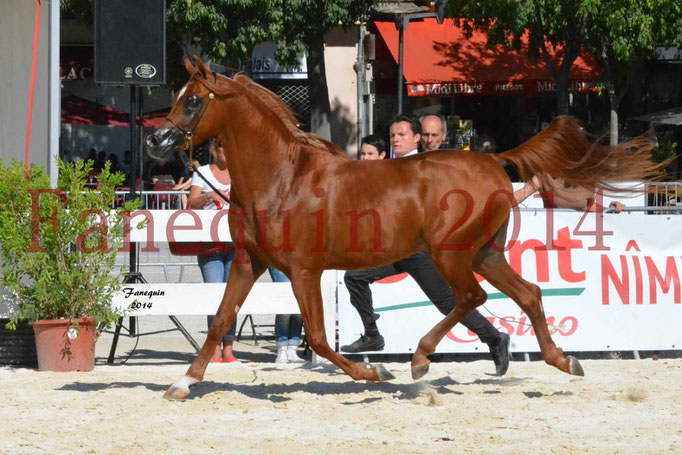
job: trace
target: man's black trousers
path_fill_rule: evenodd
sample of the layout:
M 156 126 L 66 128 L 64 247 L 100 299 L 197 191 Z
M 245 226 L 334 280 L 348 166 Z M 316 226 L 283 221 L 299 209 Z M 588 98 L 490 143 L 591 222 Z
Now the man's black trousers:
M 431 261 L 426 251 L 422 251 L 395 263 L 371 269 L 346 271 L 344 280 L 350 295 L 351 304 L 356 308 L 362 320 L 366 335 L 378 335 L 378 330 L 375 322 L 379 317 L 373 310 L 372 296 L 369 285 L 378 280 L 400 273 L 407 272 L 417 283 L 426 295 L 442 314 L 448 315 L 455 305 L 455 296 L 450 286 L 442 277 Z M 462 324 L 477 335 L 483 343 L 496 344 L 500 334 L 489 321 L 477 311 L 473 311 L 462 320 Z

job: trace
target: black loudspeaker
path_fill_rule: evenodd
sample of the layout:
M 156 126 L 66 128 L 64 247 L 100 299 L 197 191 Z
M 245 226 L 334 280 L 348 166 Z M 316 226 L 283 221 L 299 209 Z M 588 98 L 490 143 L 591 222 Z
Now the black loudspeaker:
M 95 82 L 99 84 L 122 85 L 163 85 L 166 81 L 166 67 L 165 0 L 95 0 L 95 35 L 94 40 Z

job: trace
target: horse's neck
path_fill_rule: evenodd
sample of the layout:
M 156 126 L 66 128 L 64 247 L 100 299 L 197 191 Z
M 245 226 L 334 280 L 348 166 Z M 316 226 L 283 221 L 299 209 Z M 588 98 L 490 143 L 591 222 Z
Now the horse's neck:
M 273 188 L 286 192 L 293 183 L 292 178 L 299 153 L 299 146 L 284 133 L 273 128 L 271 133 L 264 134 L 256 127 L 258 119 L 232 126 L 230 131 L 226 135 L 228 159 L 228 166 L 231 174 L 233 191 L 237 192 L 242 199 L 249 197 L 255 200 L 264 200 L 270 196 Z M 251 205 L 252 201 L 243 200 L 247 204 Z
M 256 207 L 277 208 L 282 203 L 286 204 L 286 198 L 302 184 L 299 174 L 307 169 L 326 169 L 337 158 L 330 152 L 318 150 L 311 145 L 303 144 L 287 124 L 272 113 L 250 105 L 247 100 L 235 101 L 230 107 L 229 119 L 239 119 L 226 122 L 221 140 L 225 145 L 227 139 L 228 165 L 232 178 L 232 188 L 241 199 L 252 199 L 243 203 Z

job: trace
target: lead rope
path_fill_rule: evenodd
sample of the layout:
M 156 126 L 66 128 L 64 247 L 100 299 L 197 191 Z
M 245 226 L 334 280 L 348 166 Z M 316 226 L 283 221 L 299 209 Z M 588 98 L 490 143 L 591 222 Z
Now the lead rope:
M 184 140 L 185 142 L 184 147 L 188 152 L 189 157 L 187 162 L 183 162 L 187 169 L 195 173 L 217 194 L 225 201 L 230 205 L 230 199 L 226 196 L 219 190 L 210 182 L 205 178 L 194 164 L 193 157 L 193 143 L 192 139 L 193 135 L 191 131 L 184 131 Z M 181 159 L 182 161 L 182 154 Z

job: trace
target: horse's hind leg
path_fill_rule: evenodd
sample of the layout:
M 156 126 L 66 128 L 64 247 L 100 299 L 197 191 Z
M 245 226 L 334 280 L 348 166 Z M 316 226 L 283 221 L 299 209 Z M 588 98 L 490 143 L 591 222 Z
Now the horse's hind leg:
M 456 304 L 453 310 L 420 340 L 416 351 L 412 358 L 411 367 L 413 379 L 418 379 L 428 372 L 430 361 L 427 356 L 432 354 L 441 340 L 456 324 L 460 322 L 472 311 L 487 300 L 487 296 L 476 280 L 471 269 L 471 256 L 467 257 L 461 253 L 447 252 L 435 252 L 431 251 L 431 259 L 443 277 L 452 287 L 456 297 Z
M 216 346 L 234 322 L 240 308 L 258 277 L 264 272 L 266 267 L 257 260 L 252 260 L 247 263 L 238 263 L 234 260 L 230 269 L 230 273 L 221 304 L 210 328 L 206 339 L 199 353 L 184 376 L 166 391 L 163 398 L 172 399 L 185 399 L 189 394 L 189 386 L 202 380 L 207 366 Z
M 539 287 L 526 281 L 517 274 L 508 263 L 502 252 L 487 245 L 477 253 L 475 270 L 485 278 L 496 288 L 514 300 L 525 313 L 529 316 L 536 334 L 543 358 L 547 364 L 552 365 L 569 374 L 583 376 L 584 372 L 577 359 L 571 356 L 567 358 L 563 356 L 563 351 L 556 346 L 550 335 L 541 300 L 541 291 Z
M 328 360 L 341 369 L 355 380 L 383 381 L 394 379 L 393 374 L 380 365 L 368 369 L 365 364 L 358 364 L 337 353 L 329 346 L 326 336 L 324 324 L 323 301 L 320 287 L 321 271 L 299 270 L 292 270 L 291 280 L 293 291 L 298 302 L 305 328 L 307 341 L 313 351 Z

